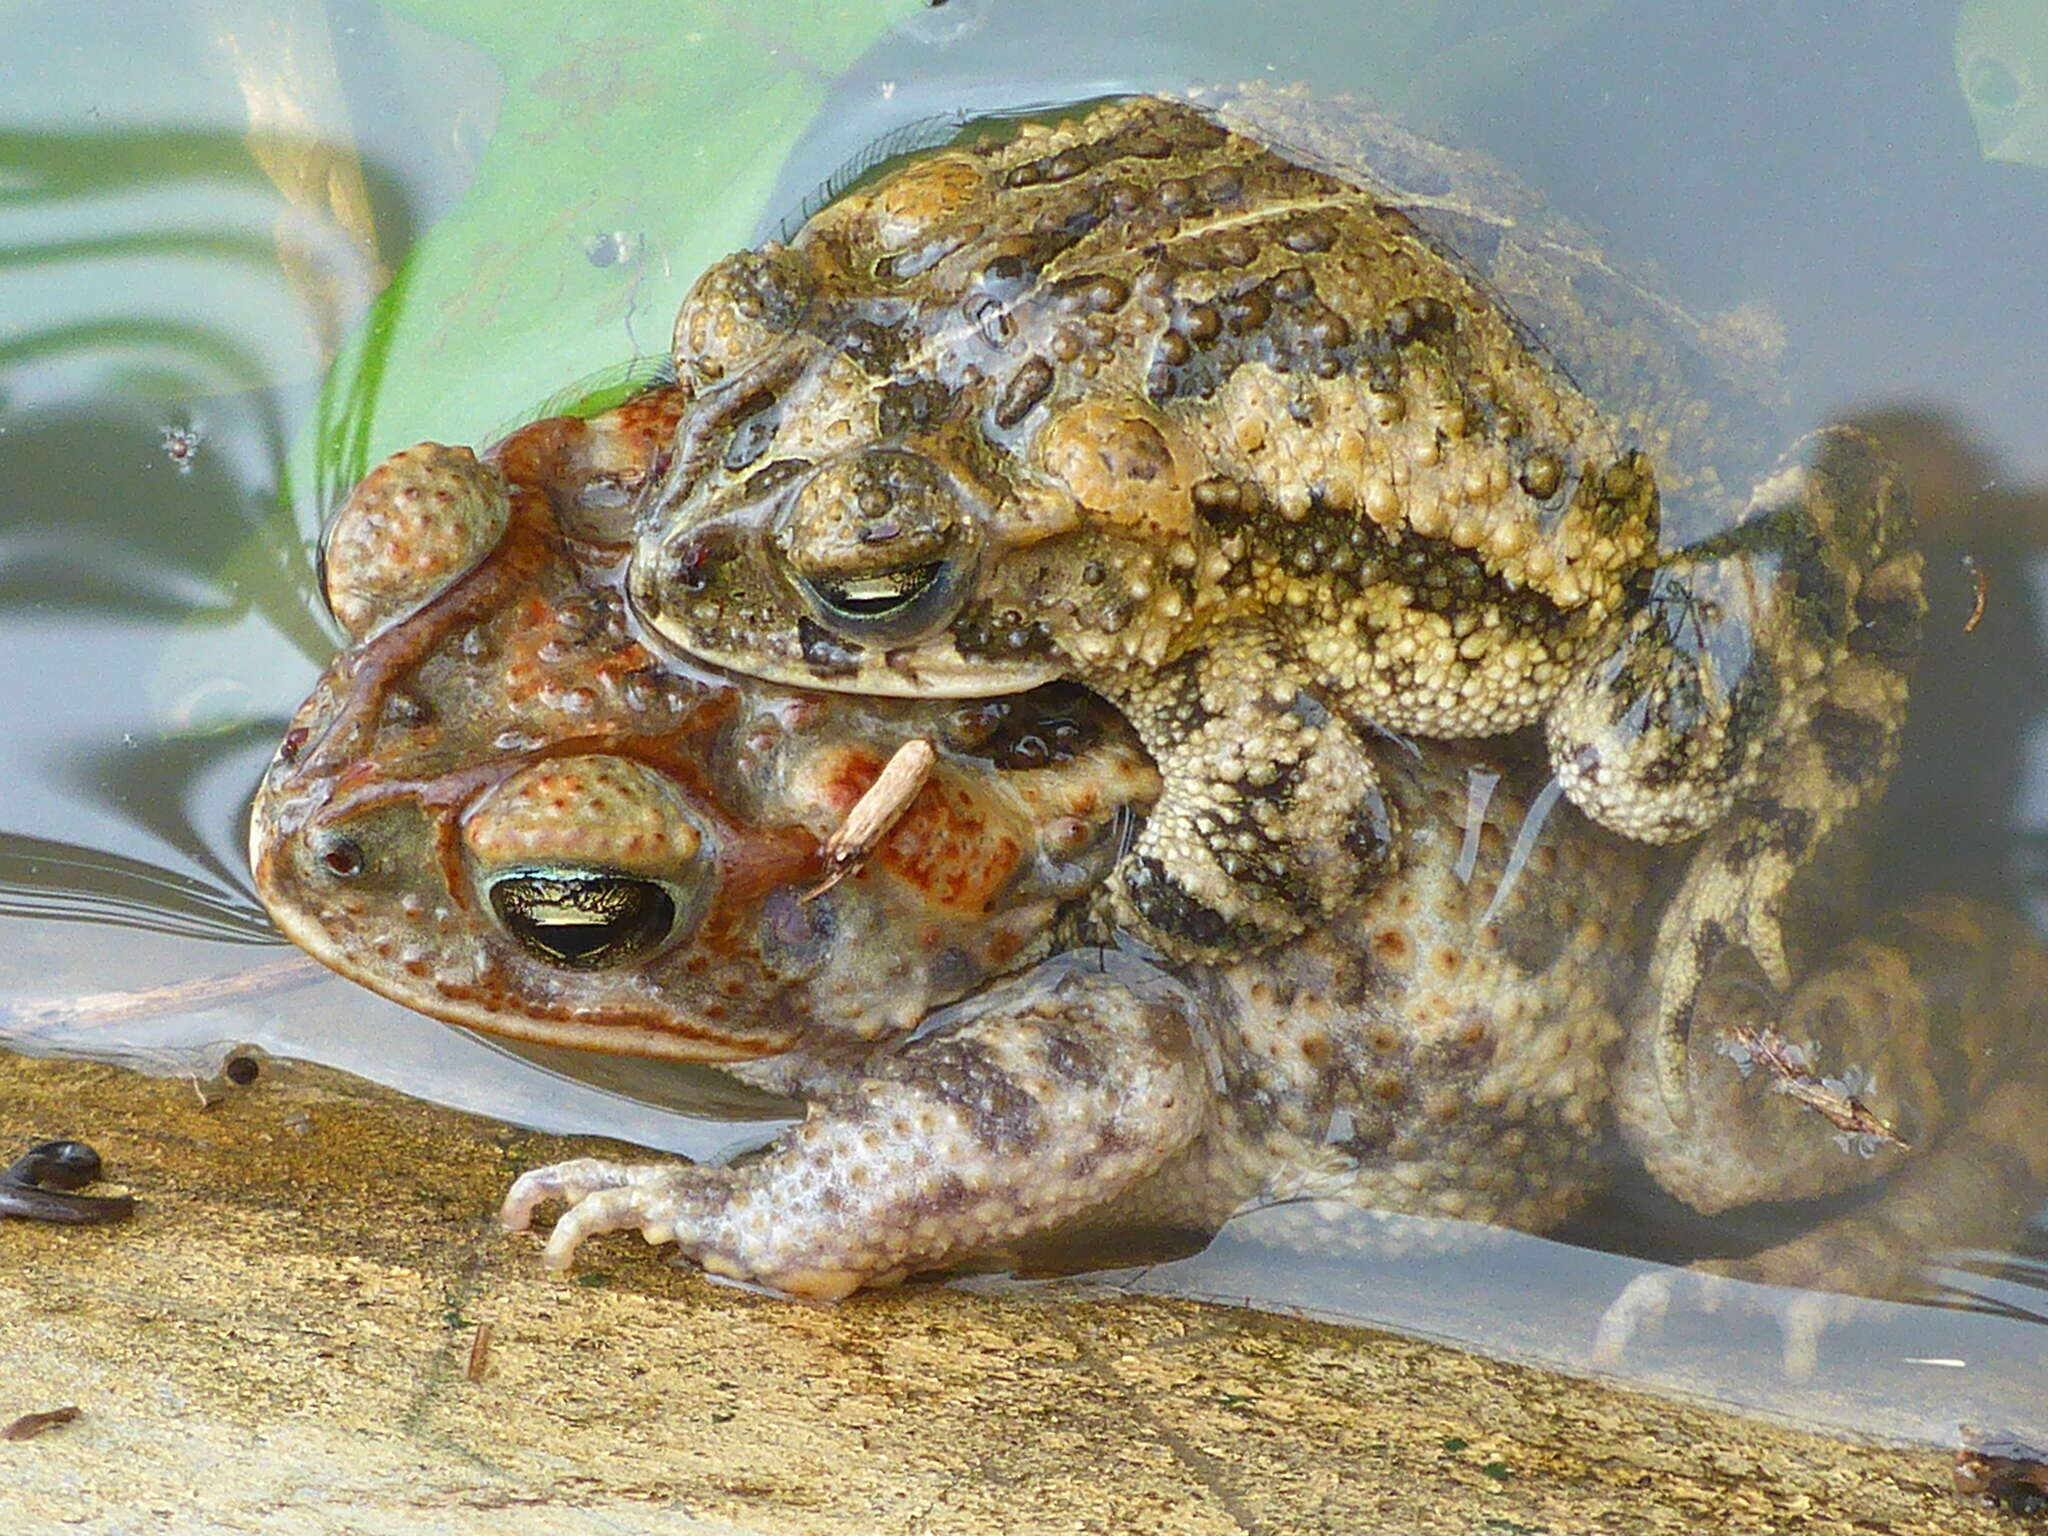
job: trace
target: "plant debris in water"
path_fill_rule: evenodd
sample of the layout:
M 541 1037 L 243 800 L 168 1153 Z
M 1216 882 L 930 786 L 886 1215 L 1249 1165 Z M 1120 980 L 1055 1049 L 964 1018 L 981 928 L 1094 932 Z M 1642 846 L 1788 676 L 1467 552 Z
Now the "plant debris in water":
M 929 740 L 914 738 L 903 743 L 824 844 L 822 850 L 829 871 L 825 880 L 800 898 L 805 904 L 826 892 L 862 866 L 885 835 L 907 809 L 930 776 L 936 761 L 936 751 Z
M 1726 1033 L 1721 1048 L 1746 1077 L 1759 1066 L 1773 1076 L 1775 1088 L 1823 1117 L 1841 1133 L 1843 1147 L 1869 1157 L 1885 1145 L 1910 1152 L 1910 1145 L 1885 1121 L 1868 1108 L 1860 1096 L 1869 1092 L 1873 1084 L 1867 1072 L 1849 1067 L 1839 1076 L 1822 1076 L 1813 1069 L 1811 1052 L 1768 1027 L 1737 1026 Z
M 1978 1499 L 2016 1514 L 2038 1516 L 2048 1512 L 2048 1451 L 2010 1434 L 1980 1430 L 1966 1425 L 1961 1428 L 1963 1444 L 1957 1451 L 1952 1475 L 1954 1489 L 1959 1496 Z

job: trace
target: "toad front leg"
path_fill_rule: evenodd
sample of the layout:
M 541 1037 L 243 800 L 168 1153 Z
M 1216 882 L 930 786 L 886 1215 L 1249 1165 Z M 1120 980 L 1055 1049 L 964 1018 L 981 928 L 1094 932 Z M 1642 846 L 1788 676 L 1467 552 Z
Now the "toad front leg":
M 810 1298 L 834 1299 L 1055 1230 L 1121 1194 L 1179 1154 L 1202 1128 L 1210 1093 L 1193 1000 L 1166 976 L 1120 955 L 1064 957 L 936 1017 L 925 1031 L 816 1089 L 807 1116 L 756 1159 L 729 1167 L 578 1160 L 526 1173 L 509 1190 L 501 1217 L 510 1230 L 525 1230 L 537 1206 L 556 1197 L 570 1203 L 547 1244 L 546 1263 L 566 1269 L 580 1243 L 603 1232 L 637 1228 L 650 1243 L 670 1243 L 709 1272 Z
M 1793 985 L 1780 923 L 1790 880 L 1846 815 L 1879 796 L 1894 764 L 1924 612 L 1919 552 L 1907 548 L 1911 524 L 1893 464 L 1874 440 L 1852 428 L 1818 432 L 1756 491 L 1739 525 L 1662 562 L 1619 645 L 1568 687 L 1547 720 L 1552 765 L 1567 794 L 1593 819 L 1624 835 L 1656 844 L 1695 838 L 1681 886 L 1665 910 L 1655 949 L 1657 1066 L 1669 1111 L 1687 1121 L 1684 1026 L 1714 959 L 1724 948 L 1744 946 L 1780 994 Z
M 1142 678 L 1116 698 L 1160 766 L 1165 786 L 1140 835 L 1111 877 L 1112 904 L 1119 926 L 1176 961 L 1232 959 L 1288 939 L 1330 916 L 1390 866 L 1396 827 L 1371 758 L 1349 723 L 1301 681 L 1310 671 L 1278 628 L 1255 620 L 1226 627 L 1213 639 Z

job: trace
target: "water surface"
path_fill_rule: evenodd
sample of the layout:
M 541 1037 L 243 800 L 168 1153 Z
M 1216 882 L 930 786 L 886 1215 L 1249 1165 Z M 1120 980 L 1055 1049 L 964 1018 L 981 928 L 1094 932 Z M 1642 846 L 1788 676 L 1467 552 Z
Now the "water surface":
M 1314 2 L 1247 17 L 1235 5 L 1106 0 L 791 9 L 772 31 L 712 4 L 677 8 L 662 36 L 633 36 L 631 16 L 543 6 L 515 25 L 474 4 L 126 4 L 18 7 L 0 78 L 0 657 L 0 1045 L 105 1056 L 207 1077 L 234 1043 L 347 1067 L 412 1092 L 557 1130 L 596 1130 L 704 1157 L 761 1137 L 695 1074 L 557 1057 L 577 1083 L 294 966 L 250 893 L 241 845 L 247 794 L 336 638 L 316 599 L 311 550 L 321 515 L 361 466 L 417 437 L 476 442 L 667 341 L 667 316 L 705 260 L 785 225 L 876 156 L 975 113 L 1251 77 L 1371 93 L 1424 130 L 1499 158 L 1702 317 L 1745 309 L 1782 327 L 1788 434 L 1848 415 L 1877 423 L 1906 457 L 1931 520 L 1931 646 L 1908 757 L 1877 836 L 1876 900 L 1954 888 L 2048 915 L 2048 733 L 2043 730 L 2048 443 L 2039 420 L 2048 332 L 2048 174 L 2021 134 L 1979 140 L 1998 65 L 2048 60 L 2048 39 L 2015 24 L 1959 39 L 1952 6 L 1871 3 L 1856 28 L 1722 4 Z M 2036 1255 L 1953 1256 L 1929 1276 L 1950 1309 L 1865 1305 L 1813 1335 L 1823 1304 L 1744 1293 L 1713 1317 L 1685 1308 L 1618 1356 L 1631 1377 L 1871 1433 L 1942 1438 L 1959 1421 L 2041 1424 L 2048 1298 Z M 1273 1263 L 1255 1228 L 1128 1283 L 1371 1321 L 1579 1369 L 1593 1364 L 1601 1314 L 1649 1259 L 1686 1257 L 1698 1234 L 1648 1195 L 1593 1213 L 1567 1236 L 1630 1255 L 1523 1237 L 1454 1244 L 1451 1255 L 1325 1267 Z M 1987 603 L 1966 635 L 1981 571 Z

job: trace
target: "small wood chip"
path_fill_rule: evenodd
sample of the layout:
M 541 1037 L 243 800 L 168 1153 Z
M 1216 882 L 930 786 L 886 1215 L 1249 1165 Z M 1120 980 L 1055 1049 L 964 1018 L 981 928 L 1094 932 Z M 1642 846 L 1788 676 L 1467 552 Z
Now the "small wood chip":
M 79 1418 L 81 1410 L 75 1404 L 53 1409 L 25 1414 L 17 1418 L 0 1430 L 0 1441 L 26 1441 Z
M 493 1325 L 488 1321 L 477 1324 L 465 1369 L 466 1379 L 472 1383 L 481 1381 L 486 1369 L 493 1333 Z
M 1972 610 L 1962 630 L 1965 635 L 1972 633 L 1978 626 L 1985 612 L 1988 592 L 1988 577 L 1986 572 L 1969 554 L 1962 557 L 1963 568 L 1972 576 L 1974 583 L 1974 601 Z
M 915 737 L 899 747 L 874 782 L 849 811 L 840 826 L 826 839 L 822 850 L 827 866 L 827 878 L 800 899 L 805 903 L 817 898 L 862 866 L 929 778 L 938 756 L 931 741 Z
M 1774 1077 L 1776 1088 L 1817 1113 L 1849 1138 L 1873 1138 L 1873 1142 L 1909 1152 L 1911 1146 L 1858 1098 L 1849 1073 L 1838 1079 L 1824 1077 L 1814 1071 L 1806 1054 L 1774 1029 L 1737 1026 L 1726 1033 L 1738 1061 L 1762 1067 Z

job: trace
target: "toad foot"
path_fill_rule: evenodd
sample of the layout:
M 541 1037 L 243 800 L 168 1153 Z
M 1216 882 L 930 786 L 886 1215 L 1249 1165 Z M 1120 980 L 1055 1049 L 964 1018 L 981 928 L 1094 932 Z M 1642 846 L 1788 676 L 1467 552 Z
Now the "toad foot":
M 546 1264 L 565 1269 L 583 1241 L 606 1232 L 636 1228 L 652 1244 L 675 1242 L 682 1257 L 717 1275 L 812 1299 L 831 1299 L 1061 1228 L 1082 1212 L 1105 1205 L 1178 1155 L 1202 1128 L 1206 1081 L 1193 1000 L 1161 973 L 1119 955 L 1050 961 L 1025 977 L 934 1018 L 927 1031 L 878 1056 L 864 1076 L 814 1097 L 810 1115 L 755 1158 L 730 1166 L 632 1165 L 582 1160 L 528 1173 L 513 1186 L 503 1207 L 504 1224 L 519 1230 L 544 1199 L 570 1201 L 545 1250 Z

